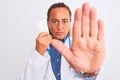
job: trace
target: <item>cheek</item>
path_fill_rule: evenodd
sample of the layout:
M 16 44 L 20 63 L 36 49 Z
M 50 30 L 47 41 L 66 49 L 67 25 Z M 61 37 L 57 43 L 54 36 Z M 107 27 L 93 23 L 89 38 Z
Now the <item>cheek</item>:
M 53 25 L 49 23 L 49 25 L 48 23 L 50 33 L 53 33 L 54 32 Z
M 50 29 L 49 29 L 52 34 L 55 34 L 56 29 L 51 27 Z
M 70 28 L 70 26 L 69 26 L 65 28 L 66 32 L 69 32 Z

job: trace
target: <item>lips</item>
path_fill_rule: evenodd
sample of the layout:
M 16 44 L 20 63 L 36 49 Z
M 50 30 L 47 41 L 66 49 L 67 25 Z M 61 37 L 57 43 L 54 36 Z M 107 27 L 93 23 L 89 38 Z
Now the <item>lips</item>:
M 60 35 L 64 34 L 64 32 L 57 32 L 58 35 Z

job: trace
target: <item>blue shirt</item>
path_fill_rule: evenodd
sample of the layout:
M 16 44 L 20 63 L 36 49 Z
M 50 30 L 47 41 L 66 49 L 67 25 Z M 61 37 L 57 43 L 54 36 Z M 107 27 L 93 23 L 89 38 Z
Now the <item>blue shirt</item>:
M 50 46 L 50 51 L 49 52 L 51 60 L 52 69 L 54 74 L 56 78 L 56 80 L 61 80 L 61 71 L 60 73 L 61 65 L 61 55 L 51 44 Z M 62 41 L 64 43 L 69 36 L 68 34 Z

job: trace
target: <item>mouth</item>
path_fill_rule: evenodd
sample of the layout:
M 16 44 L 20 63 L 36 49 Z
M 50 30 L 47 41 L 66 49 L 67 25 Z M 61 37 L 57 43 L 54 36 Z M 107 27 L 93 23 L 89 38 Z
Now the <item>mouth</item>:
M 63 32 L 57 32 L 57 35 L 63 35 L 65 33 Z

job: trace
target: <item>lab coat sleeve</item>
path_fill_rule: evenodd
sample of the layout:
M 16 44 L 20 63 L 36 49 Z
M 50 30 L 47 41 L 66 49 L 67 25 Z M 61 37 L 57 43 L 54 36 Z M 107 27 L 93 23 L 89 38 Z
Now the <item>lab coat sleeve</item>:
M 34 50 L 32 51 L 32 55 L 31 55 L 29 60 L 28 61 L 28 62 L 26 66 L 26 68 L 22 75 L 20 80 L 47 80 L 45 79 L 47 75 L 46 76 L 47 72 L 46 74 L 48 68 L 46 67 L 48 67 L 49 59 L 44 56 L 40 55 L 36 50 Z
M 72 76 L 73 79 L 71 80 L 96 80 L 97 75 L 95 76 L 88 76 L 90 77 L 86 76 L 80 72 L 76 71 L 72 68 L 71 71 L 73 74 L 73 78 Z
M 80 76 L 85 80 L 96 80 L 97 75 L 93 76 L 86 76 L 80 72 L 76 72 L 77 74 L 77 76 L 78 74 L 80 78 Z

